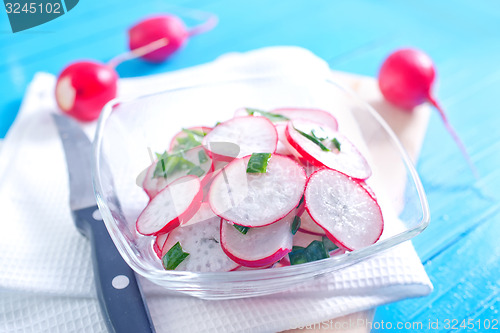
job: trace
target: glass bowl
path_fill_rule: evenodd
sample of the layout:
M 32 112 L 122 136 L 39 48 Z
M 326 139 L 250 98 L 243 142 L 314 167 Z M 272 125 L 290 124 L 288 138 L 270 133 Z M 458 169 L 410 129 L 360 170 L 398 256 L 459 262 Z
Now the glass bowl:
M 281 292 L 297 284 L 309 281 L 315 277 L 341 269 L 370 257 L 412 238 L 426 228 L 430 220 L 427 202 L 420 180 L 409 158 L 391 129 L 372 108 L 349 92 L 333 82 L 319 79 L 266 77 L 229 81 L 172 89 L 144 96 L 113 100 L 105 106 L 99 120 L 94 143 L 93 175 L 96 198 L 107 229 L 120 253 L 133 270 L 154 283 L 174 292 L 179 292 L 205 299 L 226 299 L 250 297 Z M 207 273 L 198 273 L 182 271 L 165 271 L 152 248 L 153 237 L 144 236 L 137 233 L 135 227 L 136 219 L 148 201 L 148 197 L 136 183 L 136 178 L 151 162 L 153 153 L 165 151 L 173 135 L 183 128 L 200 125 L 213 126 L 218 121 L 224 121 L 232 117 L 235 110 L 242 107 L 249 107 L 266 110 L 282 107 L 297 107 L 322 109 L 330 112 L 338 118 L 340 128 L 369 158 L 373 173 L 367 182 L 375 191 L 383 212 L 385 223 L 383 235 L 378 242 L 367 247 L 327 259 L 293 266 L 256 270 Z

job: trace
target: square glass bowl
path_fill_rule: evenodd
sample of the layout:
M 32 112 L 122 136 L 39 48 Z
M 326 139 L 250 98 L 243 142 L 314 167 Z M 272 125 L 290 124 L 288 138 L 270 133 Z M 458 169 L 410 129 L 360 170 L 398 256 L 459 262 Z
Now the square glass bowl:
M 427 202 L 420 180 L 409 158 L 391 129 L 371 107 L 340 86 L 326 80 L 269 77 L 220 82 L 167 90 L 145 96 L 113 100 L 105 106 L 99 121 L 94 144 L 94 154 L 93 173 L 96 198 L 107 229 L 124 260 L 139 274 L 166 289 L 205 299 L 228 299 L 258 296 L 280 292 L 324 274 L 349 266 L 412 238 L 426 228 L 430 220 Z M 377 243 L 364 248 L 327 259 L 293 266 L 255 270 L 208 273 L 199 273 L 180 271 L 165 271 L 152 248 L 154 238 L 137 234 L 135 227 L 136 219 L 148 202 L 148 197 L 136 182 L 137 177 L 151 162 L 155 152 L 162 153 L 168 148 L 171 138 L 183 128 L 194 126 L 214 126 L 216 122 L 232 118 L 235 110 L 242 107 L 249 107 L 266 110 L 284 107 L 316 108 L 330 112 L 338 119 L 340 131 L 349 137 L 366 156 L 371 164 L 373 173 L 367 182 L 374 190 L 383 212 L 385 223 L 383 235 Z

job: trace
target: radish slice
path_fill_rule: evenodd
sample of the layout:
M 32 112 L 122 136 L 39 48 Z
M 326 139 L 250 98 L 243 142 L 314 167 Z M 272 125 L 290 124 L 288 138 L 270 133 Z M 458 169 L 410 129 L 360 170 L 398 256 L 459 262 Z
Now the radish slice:
M 310 176 L 306 187 L 305 194 L 306 210 L 314 221 L 325 230 L 327 237 L 340 247 L 350 250 L 356 250 L 373 244 L 380 238 L 384 225 L 382 213 L 377 201 L 357 182 L 341 172 L 327 169 L 321 169 Z
M 313 235 L 321 236 L 325 235 L 325 232 L 318 224 L 317 225 L 306 210 L 301 216 L 301 222 L 300 226 L 299 231 Z
M 286 136 L 288 141 L 297 151 L 301 155 L 309 162 L 316 166 L 324 166 L 344 173 L 354 178 L 363 180 L 370 177 L 372 171 L 366 160 L 352 143 L 345 137 L 337 132 L 329 130 L 317 123 L 305 120 L 295 120 L 289 122 L 286 129 Z M 315 143 L 301 134 L 298 130 L 308 134 L 315 133 L 321 133 L 321 137 L 329 139 L 322 140 L 323 145 L 331 151 L 324 151 Z M 340 144 L 340 151 L 336 149 L 335 145 L 331 140 L 335 138 Z
M 225 220 L 221 219 L 220 231 L 221 235 L 221 243 L 223 251 L 234 261 L 243 266 L 250 267 L 263 267 L 271 264 L 279 260 L 292 250 L 292 240 L 291 225 L 296 214 L 291 213 L 279 221 L 268 226 L 257 228 L 250 228 L 246 234 L 243 234 L 235 228 L 232 224 Z
M 250 156 L 237 159 L 226 166 L 213 180 L 208 196 L 208 200 L 213 211 L 220 217 L 240 225 L 250 227 L 259 227 L 268 225 L 281 219 L 289 213 L 298 205 L 303 193 L 306 180 L 305 170 L 289 157 L 273 154 L 269 160 L 266 173 L 246 173 L 247 166 Z
M 187 175 L 190 171 L 189 169 L 185 169 L 177 171 L 167 176 L 167 178 L 161 177 L 153 177 L 156 166 L 158 162 L 156 161 L 149 166 L 149 167 L 143 182 L 142 184 L 143 188 L 150 198 L 153 198 L 170 183 L 178 179 Z M 184 152 L 179 153 L 187 160 L 200 167 L 204 171 L 200 178 L 203 187 L 207 183 L 211 176 L 211 171 L 213 171 L 214 166 L 213 162 L 204 151 L 203 147 L 196 147 Z M 200 164 L 200 153 L 207 159 L 202 159 L 203 163 Z
M 249 116 L 245 117 L 234 118 L 220 124 L 204 137 L 203 141 L 203 145 L 215 160 L 230 161 L 237 157 L 241 157 L 249 155 L 253 153 L 275 153 L 278 137 L 274 125 L 264 117 Z M 239 150 L 235 151 L 236 145 Z
M 272 113 L 280 114 L 290 119 L 309 119 L 317 123 L 322 124 L 327 127 L 334 131 L 338 131 L 338 123 L 336 118 L 330 113 L 326 111 L 318 109 L 296 108 L 279 108 L 272 111 Z
M 206 221 L 217 216 L 212 210 L 208 202 L 205 202 L 201 203 L 200 207 L 194 216 L 190 219 L 184 222 L 185 221 L 182 222 L 180 226 L 183 227 L 187 226 L 201 222 Z
M 179 226 L 181 221 L 189 220 L 198 210 L 200 206 L 203 193 L 200 181 L 198 177 L 190 175 L 178 179 L 171 183 L 155 196 L 149 203 L 137 219 L 136 226 L 138 233 L 145 235 L 155 235 L 168 232 Z
M 155 239 L 154 243 L 153 244 L 153 249 L 157 256 L 161 259 L 162 257 L 162 250 L 168 236 L 168 233 L 162 233 L 164 234 L 159 234 Z
M 178 139 L 184 138 L 188 136 L 188 134 L 184 131 L 180 131 L 172 138 L 169 147 L 169 151 L 173 151 L 173 150 L 179 143 Z M 191 127 L 187 129 L 191 131 L 199 132 L 204 135 L 201 136 L 206 136 L 212 129 L 211 127 L 200 126 L 196 127 Z
M 177 267 L 176 270 L 183 270 L 195 272 L 207 272 L 230 271 L 238 267 L 238 264 L 231 260 L 223 251 L 220 244 L 220 218 L 216 216 L 210 219 L 176 229 L 170 232 L 163 248 L 162 252 L 162 256 L 174 245 L 179 242 L 184 252 L 190 253 Z

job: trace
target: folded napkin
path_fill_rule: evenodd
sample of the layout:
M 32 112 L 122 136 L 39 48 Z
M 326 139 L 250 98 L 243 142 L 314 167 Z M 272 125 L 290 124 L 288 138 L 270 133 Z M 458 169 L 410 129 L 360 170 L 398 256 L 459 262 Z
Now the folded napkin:
M 38 73 L 28 88 L 19 114 L 6 139 L 0 152 L 0 210 L 2 214 L 0 240 L 0 332 L 105 332 L 106 328 L 96 298 L 88 243 L 76 230 L 71 219 L 68 203 L 69 192 L 65 159 L 60 140 L 49 113 L 57 111 L 53 95 L 55 79 L 51 74 Z M 207 301 L 185 296 L 164 295 L 142 279 L 148 303 L 157 332 L 271 332 L 285 330 L 320 322 L 405 298 L 426 295 L 432 290 L 432 286 L 410 241 L 363 262 L 316 279 L 307 284 L 294 287 L 291 291 L 257 298 L 221 301 Z M 225 55 L 212 63 L 162 75 L 120 80 L 119 95 L 126 96 L 181 86 L 199 85 L 219 81 L 257 77 L 296 75 L 323 80 L 332 76 L 327 64 L 306 50 L 293 47 L 274 47 L 241 54 Z M 86 132 L 91 136 L 95 125 L 83 125 Z M 338 73 L 338 80 L 352 84 Z M 418 146 L 410 152 L 416 157 Z

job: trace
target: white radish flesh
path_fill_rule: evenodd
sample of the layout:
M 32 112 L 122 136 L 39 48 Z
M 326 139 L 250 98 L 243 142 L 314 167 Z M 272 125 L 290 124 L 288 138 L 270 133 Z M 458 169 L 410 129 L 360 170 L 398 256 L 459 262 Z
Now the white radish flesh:
M 208 202 L 203 202 L 200 206 L 200 207 L 194 216 L 190 219 L 186 221 L 181 223 L 181 227 L 183 227 L 187 226 L 201 222 L 206 221 L 217 216 L 212 210 Z
M 234 118 L 220 124 L 204 137 L 203 141 L 203 145 L 215 160 L 230 161 L 237 157 L 241 157 L 249 155 L 253 153 L 274 153 L 276 149 L 278 137 L 274 126 L 269 120 L 264 117 L 259 117 L 250 116 Z M 235 147 L 240 149 L 235 152 Z
M 250 227 L 261 227 L 277 221 L 284 217 L 298 205 L 303 193 L 306 180 L 305 170 L 290 158 L 273 154 L 268 162 L 266 173 L 246 173 L 249 156 L 235 160 L 226 166 L 213 180 L 208 197 L 211 208 L 217 215 L 237 224 Z
M 279 260 L 292 250 L 292 240 L 291 225 L 296 214 L 291 213 L 279 221 L 268 226 L 257 228 L 250 228 L 245 235 L 237 230 L 233 225 L 222 218 L 220 227 L 221 237 L 221 244 L 224 251 L 232 260 L 245 267 L 265 267 Z
M 137 219 L 136 226 L 138 232 L 144 235 L 154 235 L 162 233 L 166 233 L 177 227 L 182 221 L 189 220 L 198 210 L 200 206 L 203 193 L 200 181 L 197 176 L 186 176 L 178 179 L 167 186 L 152 199 Z
M 365 179 L 371 176 L 371 169 L 366 160 L 352 143 L 344 136 L 338 132 L 332 131 L 314 122 L 303 120 L 295 120 L 288 123 L 286 131 L 286 136 L 288 141 L 297 151 L 305 159 L 312 164 L 319 167 L 324 166 L 339 171 L 357 179 Z M 317 144 L 300 133 L 298 130 L 310 135 L 312 132 L 319 133 L 321 137 L 329 138 L 322 141 L 322 144 L 331 151 L 325 151 Z M 332 141 L 335 138 L 340 144 L 340 151 L 337 149 Z
M 311 175 L 306 186 L 305 195 L 306 210 L 314 221 L 324 229 L 328 238 L 337 245 L 348 250 L 354 250 L 366 247 L 376 242 L 383 232 L 384 222 L 380 207 L 374 198 L 357 182 L 346 175 L 334 170 L 322 169 Z
M 338 123 L 336 118 L 330 113 L 326 111 L 319 109 L 295 108 L 279 108 L 272 111 L 274 113 L 282 115 L 290 119 L 309 119 L 313 121 L 328 127 L 332 130 L 337 131 L 338 129 Z
M 301 218 L 301 222 L 299 230 L 305 233 L 307 233 L 320 236 L 325 235 L 325 231 L 312 219 L 307 211 L 304 211 L 300 218 Z
M 231 260 L 223 251 L 220 244 L 220 218 L 216 216 L 207 220 L 177 228 L 170 232 L 161 254 L 165 255 L 172 246 L 179 242 L 183 251 L 190 254 L 175 269 L 179 271 L 183 270 L 194 272 L 211 272 L 230 271 L 237 268 L 238 264 Z

